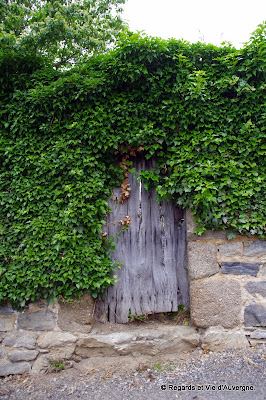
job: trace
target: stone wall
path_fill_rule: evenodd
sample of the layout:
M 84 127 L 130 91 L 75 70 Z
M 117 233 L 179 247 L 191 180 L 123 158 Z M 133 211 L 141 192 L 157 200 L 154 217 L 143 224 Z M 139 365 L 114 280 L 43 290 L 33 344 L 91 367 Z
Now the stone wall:
M 50 306 L 43 300 L 34 303 L 29 306 L 22 312 L 18 312 L 14 310 L 9 306 L 4 306 L 0 307 L 0 376 L 12 374 L 21 374 L 27 372 L 39 373 L 48 369 L 50 361 L 61 360 L 70 360 L 75 358 L 75 351 L 78 341 L 89 333 L 92 328 L 94 303 L 90 295 L 85 295 L 72 303 L 57 302 Z
M 57 302 L 50 306 L 43 301 L 34 302 L 22 312 L 17 312 L 7 305 L 0 308 L 0 377 L 11 374 L 38 373 L 48 370 L 50 363 L 56 360 L 75 364 L 87 358 L 98 360 L 99 357 L 150 356 L 173 354 L 183 351 L 188 351 L 198 346 L 204 349 L 215 350 L 223 350 L 229 348 L 245 347 L 258 342 L 266 342 L 266 241 L 240 236 L 228 242 L 224 231 L 207 232 L 200 237 L 194 234 L 195 225 L 191 214 L 187 211 L 187 240 L 188 272 L 190 280 L 191 326 L 141 324 L 137 326 L 127 324 L 116 328 L 94 323 L 94 301 L 88 294 L 70 303 Z
M 177 354 L 184 351 L 189 351 L 200 345 L 201 335 L 194 326 L 178 326 L 158 324 L 133 324 L 117 325 L 94 323 L 93 318 L 93 302 L 90 296 L 86 295 L 73 303 L 55 303 L 50 307 L 43 301 L 36 302 L 21 313 L 14 311 L 10 306 L 0 307 L 0 314 L 1 331 L 0 336 L 0 376 L 15 374 L 31 373 L 36 374 L 44 372 L 50 369 L 52 363 L 59 361 L 65 365 L 79 367 L 79 363 L 83 365 L 81 361 L 88 359 L 99 367 L 101 363 L 101 357 L 115 357 L 118 363 L 122 356 L 137 359 L 144 356 L 150 357 L 170 354 Z
M 187 237 L 188 271 L 190 279 L 191 321 L 194 326 L 207 329 L 206 334 L 214 339 L 215 331 L 217 340 L 219 330 L 222 338 L 226 331 L 229 336 L 235 332 L 246 335 L 251 344 L 266 341 L 266 241 L 244 236 L 238 236 L 230 241 L 226 239 L 226 233 L 222 231 L 209 231 L 200 236 L 194 234 L 195 226 L 192 215 L 187 211 Z

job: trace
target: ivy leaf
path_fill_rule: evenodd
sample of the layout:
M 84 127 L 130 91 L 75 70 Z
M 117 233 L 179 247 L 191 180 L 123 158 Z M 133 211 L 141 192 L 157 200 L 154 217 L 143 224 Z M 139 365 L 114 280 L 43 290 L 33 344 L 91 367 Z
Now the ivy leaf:
M 228 241 L 229 240 L 235 238 L 236 234 L 232 231 L 229 230 L 226 232 L 227 236 Z

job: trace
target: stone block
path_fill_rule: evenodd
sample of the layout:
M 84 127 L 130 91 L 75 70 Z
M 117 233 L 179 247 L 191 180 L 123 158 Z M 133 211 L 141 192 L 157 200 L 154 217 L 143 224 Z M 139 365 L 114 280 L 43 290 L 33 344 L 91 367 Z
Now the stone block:
M 90 333 L 92 325 L 94 321 L 94 300 L 89 294 L 85 294 L 81 297 L 76 299 L 73 303 L 65 302 L 59 302 L 60 306 L 58 316 L 58 326 L 63 330 L 71 332 L 77 332 Z
M 3 305 L 5 306 L 1 306 L 0 309 L 0 316 L 5 315 L 12 315 L 17 314 L 17 311 L 13 310 L 13 308 L 9 305 Z
M 5 376 L 12 375 L 21 374 L 29 372 L 31 368 L 31 364 L 27 362 L 20 362 L 16 363 L 4 362 L 5 363 L 0 363 L 0 376 Z
M 34 363 L 32 367 L 31 373 L 34 374 L 41 374 L 45 373 L 49 370 L 50 366 L 50 361 L 56 361 L 54 360 L 62 361 L 64 364 L 64 360 L 70 360 L 72 357 L 74 353 L 75 347 L 75 345 L 69 345 L 71 346 L 67 346 L 57 349 L 51 349 L 51 351 L 47 354 L 41 354 Z
M 48 332 L 43 334 L 39 337 L 38 342 L 39 347 L 44 348 L 60 347 L 68 345 L 76 342 L 78 338 L 70 333 L 64 332 Z
M 245 326 L 257 326 L 266 327 L 266 307 L 262 305 L 255 303 L 251 303 L 250 305 L 245 308 L 244 316 Z
M 0 349 L 0 360 L 2 357 L 3 359 L 5 354 L 4 350 L 5 349 Z
M 191 242 L 188 245 L 188 265 L 189 277 L 192 279 L 198 279 L 211 276 L 219 272 L 219 266 L 217 262 L 217 246 L 211 243 Z
M 96 334 L 94 335 L 90 334 L 87 338 L 83 338 L 78 341 L 75 353 L 84 357 L 111 357 L 132 355 L 136 354 L 152 356 L 166 354 L 173 354 L 185 351 L 189 351 L 198 346 L 200 338 L 199 334 L 195 328 L 187 326 L 161 326 L 156 329 L 146 328 L 144 327 L 137 330 L 133 330 L 129 332 L 118 332 L 107 334 Z
M 69 360 L 71 359 L 76 347 L 74 343 L 73 345 L 67 345 L 63 347 L 55 348 L 51 348 L 47 356 L 50 360 Z
M 50 360 L 48 356 L 46 355 L 40 355 L 36 361 L 34 363 L 32 367 L 31 373 L 34 374 L 43 374 L 48 371 L 49 365 L 49 360 Z
M 103 337 L 95 335 L 94 337 L 89 337 L 86 341 L 86 339 L 76 345 L 75 354 L 84 357 L 109 357 L 118 356 L 119 354 L 118 350 L 115 348 L 114 343 L 108 343 L 108 337 Z M 103 340 L 107 338 L 107 341 Z
M 0 331 L 4 331 L 5 332 L 13 330 L 15 322 L 15 316 L 11 315 L 12 316 L 6 315 L 0 315 Z
M 17 323 L 19 329 L 28 330 L 49 330 L 54 329 L 55 325 L 55 319 L 54 315 L 51 311 L 47 310 L 39 310 L 41 311 L 31 312 L 19 315 Z
M 220 325 L 225 328 L 231 328 L 240 325 L 241 301 L 241 290 L 239 282 L 229 279 L 231 280 L 209 280 L 195 281 L 191 282 L 190 290 L 191 304 L 191 322 L 198 327 L 207 328 L 211 326 L 215 326 Z
M 250 338 L 255 339 L 266 339 L 266 329 L 257 329 L 257 330 L 253 332 L 250 334 Z
M 229 242 L 219 246 L 219 251 L 221 255 L 228 257 L 237 256 L 241 256 L 243 252 L 243 243 L 241 242 Z
M 3 345 L 16 348 L 23 347 L 29 349 L 35 349 L 36 340 L 39 334 L 35 333 L 25 333 L 19 332 L 17 333 L 7 334 L 3 342 Z
M 257 276 L 259 269 L 259 263 L 255 263 L 237 262 L 223 262 L 221 267 L 221 271 L 224 275 L 225 274 L 244 275 Z
M 266 281 L 261 281 L 259 282 L 250 282 L 246 283 L 245 287 L 248 291 L 251 294 L 255 295 L 257 294 L 263 297 L 266 297 Z
M 14 362 L 23 361 L 30 361 L 35 360 L 39 353 L 37 350 L 13 350 L 8 353 L 8 357 L 10 361 Z
M 257 257 L 266 256 L 266 241 L 260 240 L 256 240 L 245 250 L 244 255 L 244 256 L 251 257 Z
M 249 343 L 244 333 L 240 331 L 234 332 L 225 330 L 222 326 L 217 326 L 215 327 L 211 327 L 207 329 L 202 338 L 202 348 L 213 351 L 224 351 L 222 350 L 241 348 L 249 347 Z

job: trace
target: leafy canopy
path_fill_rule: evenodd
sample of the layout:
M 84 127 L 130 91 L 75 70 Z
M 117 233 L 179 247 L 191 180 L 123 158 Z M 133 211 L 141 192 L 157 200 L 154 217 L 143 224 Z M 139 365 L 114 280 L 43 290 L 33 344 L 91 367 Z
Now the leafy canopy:
M 145 187 L 156 185 L 158 199 L 172 199 L 179 208 L 191 208 L 197 219 L 197 233 L 201 234 L 207 229 L 225 229 L 230 237 L 237 233 L 265 237 L 265 159 L 266 144 L 265 139 L 265 77 L 266 49 L 265 24 L 261 24 L 243 49 L 237 51 L 228 45 L 217 47 L 200 43 L 192 44 L 183 41 L 163 40 L 132 35 L 123 40 L 114 51 L 90 58 L 78 67 L 63 71 L 56 70 L 38 56 L 9 53 L 0 54 L 0 132 L 0 191 L 1 195 L 0 222 L 0 301 L 8 299 L 11 303 L 22 306 L 35 299 L 80 296 L 85 290 L 97 298 L 113 281 L 111 275 L 114 265 L 110 259 L 109 251 L 112 247 L 112 238 L 101 237 L 105 214 L 109 212 L 107 201 L 113 187 L 121 185 L 123 171 L 116 166 L 119 155 L 129 149 L 142 147 L 147 158 L 154 157 L 156 162 L 155 170 L 141 172 Z
M 110 44 L 113 43 L 126 28 L 120 17 L 121 10 L 120 6 L 125 3 L 125 0 L 47 0 L 43 1 L 39 0 L 11 0 L 9 1 L 0 1 L 0 47 L 7 49 L 13 49 L 16 51 L 27 52 L 30 54 L 40 54 L 48 57 L 50 61 L 56 66 L 64 66 L 68 64 L 77 62 L 86 55 L 102 52 L 109 48 Z

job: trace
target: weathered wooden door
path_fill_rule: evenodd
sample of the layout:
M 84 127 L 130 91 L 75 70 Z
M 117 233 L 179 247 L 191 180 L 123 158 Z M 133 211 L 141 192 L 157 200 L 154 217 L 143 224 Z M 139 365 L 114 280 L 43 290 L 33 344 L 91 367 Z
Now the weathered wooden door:
M 129 312 L 133 316 L 154 313 L 177 311 L 180 304 L 189 305 L 188 279 L 186 267 L 186 232 L 184 220 L 184 212 L 176 208 L 172 202 L 156 203 L 155 187 L 148 192 L 143 188 L 142 183 L 137 181 L 136 175 L 130 173 L 128 179 L 131 186 L 130 197 L 122 205 L 119 201 L 121 194 L 121 189 L 116 189 L 110 202 L 113 212 L 108 216 L 107 225 L 108 237 L 112 236 L 116 237 L 120 231 L 115 251 L 111 254 L 114 261 L 119 261 L 124 263 L 121 269 L 116 268 L 115 273 L 119 279 L 114 286 L 107 290 L 103 300 L 99 301 L 96 306 L 96 318 L 102 320 L 108 320 L 109 322 L 124 323 L 128 322 Z M 133 161 L 133 166 L 138 174 L 141 170 L 150 170 L 155 162 L 137 156 Z M 126 217 L 131 217 L 130 227 L 121 232 L 121 226 L 117 223 Z

